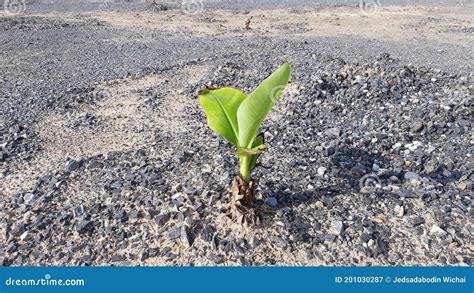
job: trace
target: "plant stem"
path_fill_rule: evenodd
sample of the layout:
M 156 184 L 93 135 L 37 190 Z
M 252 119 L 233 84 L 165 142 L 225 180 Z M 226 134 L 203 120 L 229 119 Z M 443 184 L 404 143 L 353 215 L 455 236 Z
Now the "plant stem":
M 247 182 L 249 182 L 251 178 L 250 175 L 250 165 L 249 167 L 250 161 L 250 156 L 245 155 L 241 155 L 243 156 L 240 156 L 240 173 L 243 179 Z

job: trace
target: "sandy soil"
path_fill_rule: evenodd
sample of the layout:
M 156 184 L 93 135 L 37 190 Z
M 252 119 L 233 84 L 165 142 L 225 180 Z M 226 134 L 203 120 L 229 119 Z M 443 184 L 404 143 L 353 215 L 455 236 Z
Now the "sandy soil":
M 363 13 L 359 9 L 346 7 L 315 10 L 258 10 L 250 12 L 241 12 L 221 10 L 205 11 L 203 15 L 190 17 L 179 10 L 162 11 L 158 13 L 148 12 L 132 12 L 64 13 L 33 13 L 29 15 L 80 23 L 93 18 L 110 26 L 140 31 L 146 30 L 173 33 L 187 33 L 205 35 L 223 34 L 227 37 L 244 33 L 251 36 L 270 35 L 286 38 L 295 38 L 299 36 L 316 37 L 343 37 L 348 36 L 360 38 L 409 43 L 416 39 L 434 43 L 454 44 L 468 48 L 474 46 L 474 27 L 472 19 L 473 7 L 446 7 L 433 8 L 413 7 L 395 7 L 383 8 L 375 12 Z M 39 137 L 44 141 L 43 153 L 33 161 L 16 167 L 14 175 L 5 179 L 2 188 L 7 195 L 16 192 L 20 189 L 29 189 L 37 177 L 52 167 L 57 168 L 68 157 L 84 157 L 103 152 L 107 149 L 125 151 L 131 146 L 144 144 L 151 135 L 145 132 L 127 133 L 124 138 L 121 126 L 133 124 L 138 130 L 141 123 L 157 121 L 149 120 L 150 114 L 141 112 L 133 95 L 134 91 L 152 86 L 163 81 L 166 77 L 150 76 L 141 80 L 124 80 L 110 81 L 100 87 L 114 99 L 105 101 L 105 108 L 95 109 L 84 109 L 76 118 L 89 113 L 109 121 L 109 132 L 101 134 L 94 133 L 87 129 L 83 132 L 72 131 L 64 124 L 70 119 L 53 114 L 45 118 L 38 124 Z M 173 103 L 162 109 L 172 109 L 174 114 L 183 104 L 179 98 L 167 97 Z M 199 73 L 207 68 L 191 68 L 188 77 L 199 81 Z M 246 20 L 252 16 L 251 30 L 243 31 Z M 54 133 L 63 133 L 61 144 L 56 141 Z M 164 119 L 168 129 L 175 119 Z M 81 141 L 87 143 L 76 144 Z M 122 41 L 110 39 L 115 42 Z
M 224 11 L 205 11 L 203 15 L 191 17 L 176 9 L 157 13 L 149 12 L 43 13 L 31 13 L 27 15 L 80 23 L 92 19 L 105 25 L 133 31 L 143 31 L 204 36 L 221 35 L 227 37 L 246 35 L 254 37 L 265 36 L 293 39 L 301 37 L 349 37 L 409 44 L 415 40 L 433 44 L 454 45 L 467 48 L 474 47 L 473 7 L 446 7 L 428 8 L 388 7 L 375 12 L 363 13 L 358 9 L 344 7 L 318 10 L 259 10 L 248 12 Z M 54 112 L 41 119 L 36 126 L 36 131 L 41 142 L 41 152 L 31 160 L 12 167 L 12 175 L 2 179 L 0 185 L 2 196 L 10 197 L 15 193 L 31 189 L 39 176 L 51 170 L 63 169 L 66 158 L 86 158 L 112 151 L 129 152 L 153 144 L 153 128 L 169 136 L 174 136 L 185 131 L 190 119 L 188 98 L 185 94 L 185 87 L 201 80 L 210 71 L 207 66 L 197 64 L 188 66 L 173 73 L 182 78 L 175 80 L 164 74 L 150 74 L 138 79 L 123 78 L 100 83 L 97 87 L 106 94 L 106 98 L 97 105 L 85 105 L 66 115 Z M 265 263 L 266 251 L 270 249 L 277 264 L 288 265 L 323 265 L 324 261 L 316 259 L 308 261 L 303 249 L 288 252 L 282 249 L 275 249 L 273 244 L 267 242 L 257 247 L 255 253 L 257 263 Z M 265 227 L 266 231 L 236 228 L 228 219 L 222 216 L 217 206 L 214 216 L 223 218 L 216 221 L 221 224 L 219 231 L 232 231 L 233 237 L 249 239 L 256 235 L 262 238 L 279 230 L 272 227 Z M 156 86 L 169 94 L 162 97 L 159 110 L 153 111 L 143 105 L 140 92 Z M 180 264 L 191 262 L 197 265 L 214 265 L 208 257 L 196 258 L 196 252 L 176 245 L 172 251 L 180 256 Z M 94 117 L 104 131 L 97 131 L 89 127 L 70 127 L 71 120 L 78 121 L 87 116 Z M 175 264 L 159 258 L 151 258 L 144 262 L 131 264 L 158 265 Z M 279 117 L 285 114 L 287 109 L 281 109 L 270 115 L 269 120 L 277 121 Z M 299 84 L 293 83 L 289 88 L 290 98 L 297 96 Z M 172 146 L 168 149 L 160 149 L 158 154 L 151 154 L 150 157 L 169 155 L 173 151 Z M 79 182 L 77 186 L 71 185 L 78 195 L 88 193 Z M 429 208 L 420 200 L 414 200 L 414 206 L 420 210 Z M 387 264 L 382 261 L 374 259 L 357 265 Z M 164 238 L 155 244 L 159 246 L 174 245 Z M 203 240 L 196 238 L 195 246 L 204 248 Z M 385 219 L 373 217 L 371 221 L 385 224 Z M 244 30 L 245 22 L 251 17 L 250 30 Z M 380 209 L 388 214 L 390 208 L 380 203 Z M 340 200 L 348 200 L 355 195 L 343 194 Z M 405 265 L 418 265 L 417 260 L 405 261 Z M 171 222 L 155 233 L 161 233 L 171 226 Z M 224 263 L 228 265 L 242 265 L 236 260 Z M 125 40 L 111 38 L 110 42 L 120 42 Z M 425 243 L 416 243 L 415 247 L 425 247 Z M 279 160 L 291 160 L 282 156 Z M 427 225 L 433 222 L 427 217 Z M 396 227 L 396 219 L 390 218 Z M 435 262 L 424 265 L 439 264 Z
M 230 36 L 241 33 L 247 20 L 252 17 L 248 34 L 255 35 L 267 35 L 271 34 L 281 37 L 304 36 L 349 36 L 389 41 L 406 42 L 417 39 L 449 44 L 455 44 L 469 47 L 474 45 L 474 28 L 472 18 L 473 6 L 440 6 L 438 7 L 385 7 L 375 11 L 364 12 L 357 8 L 341 7 L 335 8 L 276 10 L 235 11 L 219 10 L 210 10 L 196 16 L 191 17 L 179 10 L 162 11 L 158 13 L 150 12 L 108 12 L 86 13 L 51 13 L 31 14 L 41 16 L 80 21 L 88 17 L 97 19 L 113 26 L 131 29 L 146 29 L 172 33 L 183 32 L 206 35 L 216 35 L 223 34 Z

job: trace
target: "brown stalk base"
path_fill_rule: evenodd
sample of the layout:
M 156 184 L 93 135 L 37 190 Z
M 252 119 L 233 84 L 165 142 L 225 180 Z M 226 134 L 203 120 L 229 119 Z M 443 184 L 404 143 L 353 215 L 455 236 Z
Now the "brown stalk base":
M 260 218 L 258 214 L 257 209 L 255 195 L 255 191 L 257 183 L 258 182 L 254 181 L 246 182 L 240 175 L 234 179 L 232 187 L 232 201 L 230 211 L 230 215 L 233 220 L 240 224 L 247 226 L 252 226 L 260 224 Z

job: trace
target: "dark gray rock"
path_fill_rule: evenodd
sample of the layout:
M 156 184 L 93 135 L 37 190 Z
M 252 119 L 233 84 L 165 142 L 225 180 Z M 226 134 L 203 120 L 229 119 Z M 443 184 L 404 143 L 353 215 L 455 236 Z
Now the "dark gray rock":
M 10 232 L 11 235 L 17 236 L 21 235 L 25 230 L 26 232 L 26 225 L 24 224 L 17 224 L 13 226 Z
M 416 216 L 410 219 L 410 220 L 413 226 L 417 226 L 425 223 L 425 219 L 423 217 L 419 216 Z
M 181 237 L 181 228 L 177 227 L 179 228 L 174 228 L 170 230 L 167 232 L 167 236 L 169 240 L 175 240 Z
M 192 243 L 192 238 L 191 238 L 188 230 L 186 226 L 183 225 L 181 228 L 181 241 L 182 245 L 186 248 L 190 248 L 193 242 Z
M 424 123 L 423 125 L 423 121 L 419 120 L 414 120 L 411 125 L 410 127 L 410 131 L 414 133 L 419 132 L 423 129 Z
M 6 250 L 7 253 L 14 253 L 16 250 L 17 252 L 18 246 L 19 245 L 15 243 L 11 243 L 7 245 Z
M 80 233 L 85 233 L 91 230 L 92 228 L 92 222 L 87 220 L 81 220 L 76 226 L 76 231 Z
M 114 255 L 111 257 L 111 261 L 114 262 L 121 262 L 126 260 L 126 258 L 122 255 Z
M 68 161 L 67 161 L 65 169 L 65 171 L 70 172 L 76 171 L 81 165 L 82 164 L 78 161 L 72 159 Z
M 213 236 L 216 231 L 214 227 L 210 226 L 205 226 L 202 230 L 200 236 L 202 240 L 209 242 L 211 241 Z
M 209 256 L 209 260 L 216 264 L 221 264 L 225 261 L 224 257 L 219 255 L 212 254 Z
M 270 236 L 268 239 L 274 244 L 279 247 L 282 248 L 286 248 L 287 246 L 287 242 L 282 239 L 281 237 L 275 236 Z
M 163 213 L 165 214 L 161 214 L 156 217 L 155 221 L 158 226 L 162 226 L 166 224 L 169 220 L 170 218 L 170 214 L 168 213 Z
M 264 202 L 267 205 L 274 208 L 277 207 L 278 203 L 276 198 L 274 197 L 268 197 L 270 198 L 266 198 Z

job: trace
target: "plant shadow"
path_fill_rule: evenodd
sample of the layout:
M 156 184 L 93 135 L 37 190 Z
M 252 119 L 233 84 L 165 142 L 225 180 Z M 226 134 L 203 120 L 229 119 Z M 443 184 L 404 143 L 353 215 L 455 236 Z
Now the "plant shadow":
M 305 188 L 288 184 L 283 184 L 277 181 L 271 181 L 266 185 L 270 187 L 266 192 L 266 198 L 274 197 L 278 204 L 274 208 L 275 212 L 273 217 L 267 219 L 269 226 L 276 221 L 284 221 L 291 231 L 295 231 L 297 235 L 301 235 L 302 240 L 305 241 L 305 232 L 311 225 L 305 212 L 304 205 L 314 205 L 317 201 L 324 208 L 311 210 L 311 217 L 328 217 L 339 195 L 360 194 L 374 195 L 378 197 L 390 197 L 397 199 L 404 197 L 415 197 L 423 195 L 423 190 L 410 190 L 406 188 L 410 182 L 404 175 L 408 172 L 415 172 L 419 179 L 434 183 L 438 182 L 444 184 L 458 180 L 460 176 L 460 172 L 453 172 L 446 176 L 446 166 L 440 165 L 432 173 L 427 173 L 423 170 L 410 168 L 396 162 L 397 156 L 389 157 L 375 153 L 370 153 L 363 149 L 346 146 L 343 146 L 327 150 L 325 162 L 328 172 L 324 176 L 316 175 L 311 181 L 305 182 Z M 290 178 L 289 182 L 298 182 L 299 178 L 305 178 L 317 172 L 318 166 L 307 165 L 307 170 L 294 174 L 294 181 Z M 379 186 L 371 192 L 363 191 L 363 187 L 370 182 L 365 182 L 366 177 L 374 181 Z M 392 183 L 402 187 L 400 192 L 394 192 L 380 187 L 386 187 Z M 317 187 L 307 188 L 308 184 Z M 300 209 L 300 205 L 304 206 Z

